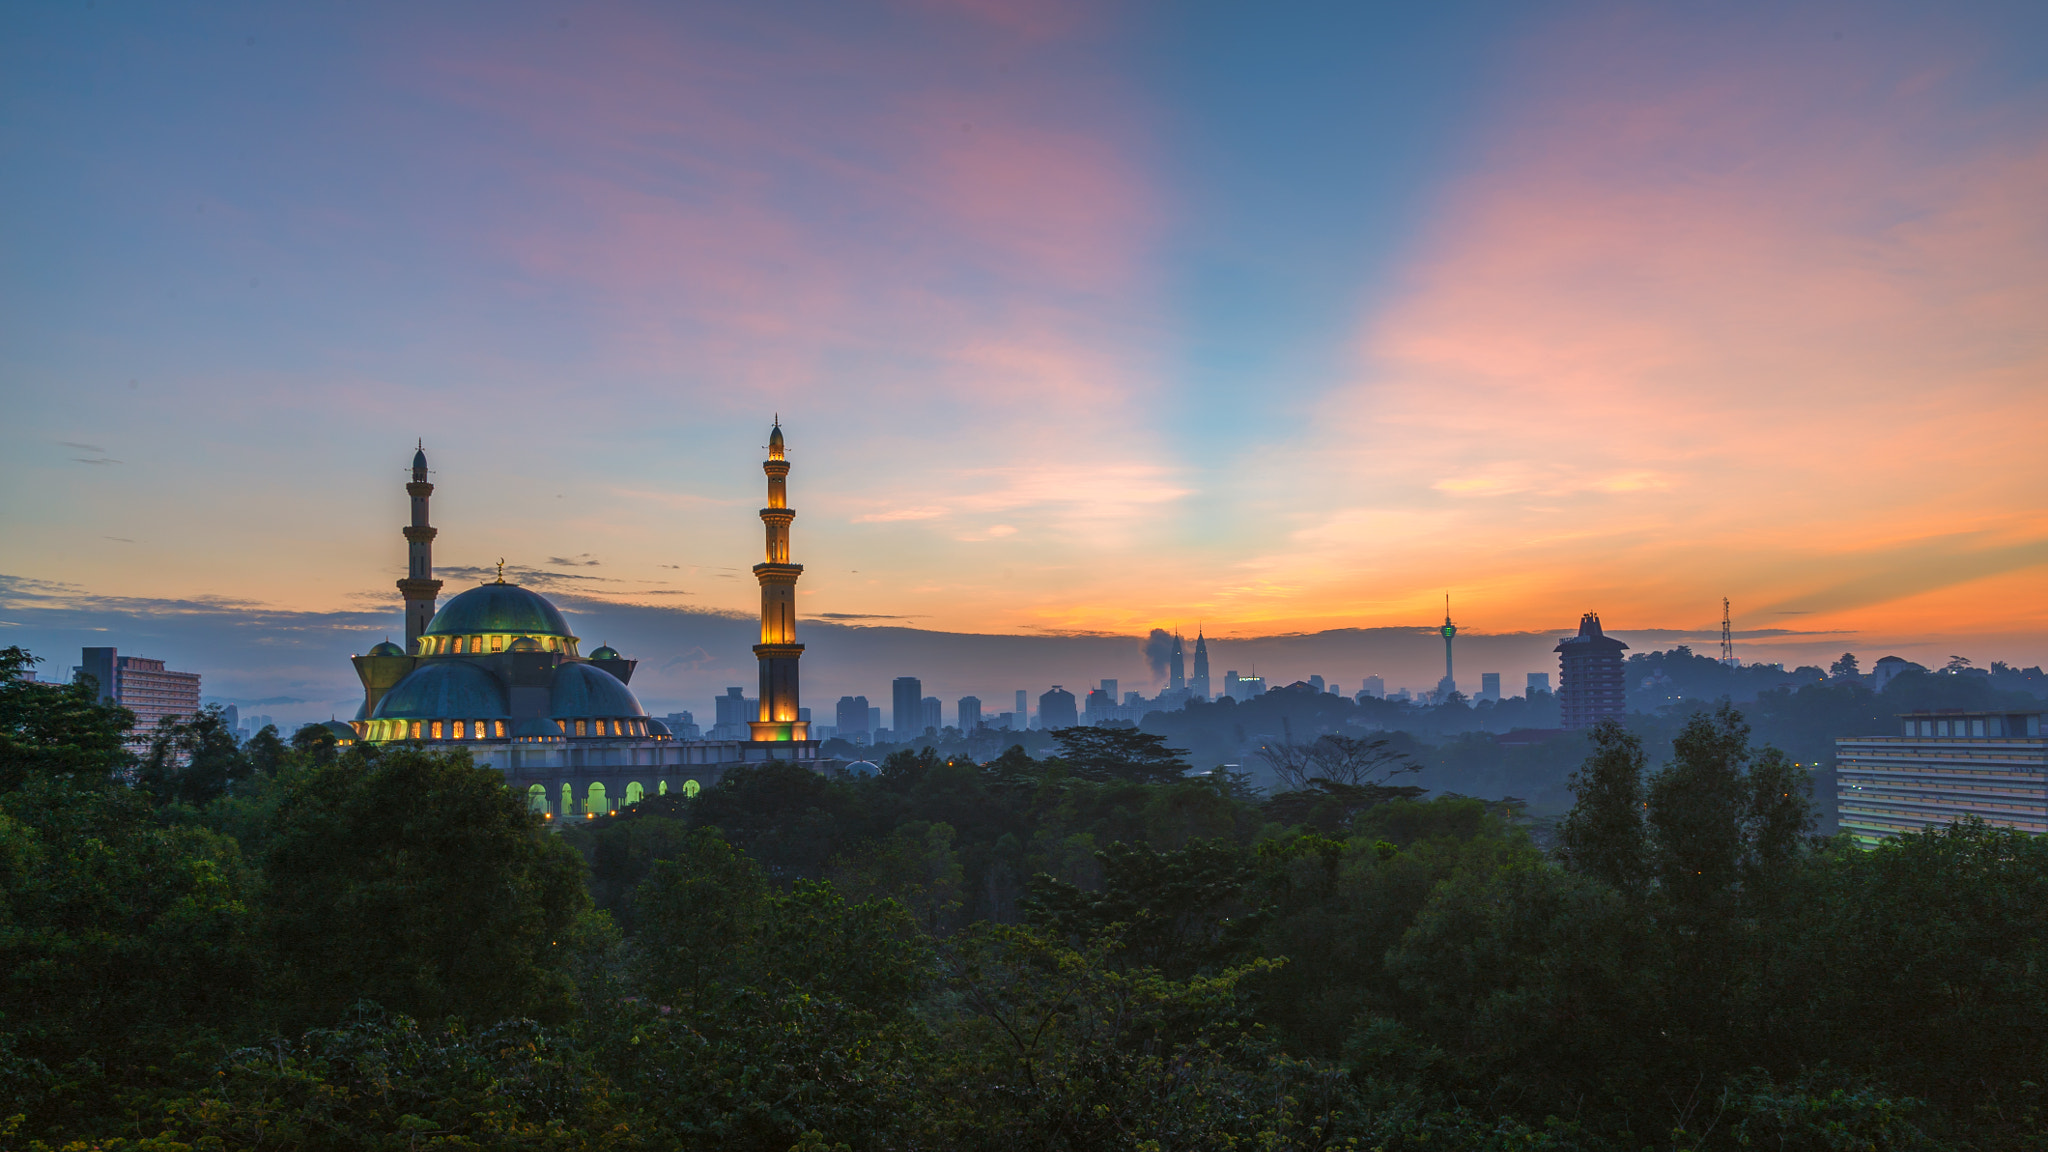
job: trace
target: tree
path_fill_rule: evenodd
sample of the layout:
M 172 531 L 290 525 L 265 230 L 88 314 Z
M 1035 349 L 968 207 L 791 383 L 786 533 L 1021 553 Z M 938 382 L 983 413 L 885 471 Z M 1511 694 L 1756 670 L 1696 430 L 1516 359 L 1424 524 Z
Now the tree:
M 1198 841 L 1178 851 L 1158 852 L 1144 846 L 1119 842 L 1096 854 L 1104 874 L 1102 890 L 1091 893 L 1043 874 L 1031 878 L 1029 898 L 1022 903 L 1025 921 L 1086 944 L 1115 930 L 1121 943 L 1120 958 L 1135 966 L 1156 968 L 1175 978 L 1217 969 L 1241 955 L 1259 920 L 1243 895 L 1252 874 L 1249 858 L 1241 851 L 1219 841 Z
M 348 1004 L 367 997 L 395 1011 L 432 1017 L 454 1014 L 481 1023 L 514 1016 L 559 1017 L 568 1011 L 572 987 L 569 974 L 588 904 L 580 856 L 546 832 L 495 770 L 475 767 L 467 754 L 398 749 L 372 756 L 354 748 L 335 762 L 290 779 L 277 809 L 264 861 L 268 890 L 264 909 L 278 960 L 276 991 L 286 1021 L 323 1023 L 337 1019 Z
M 1295 790 L 1307 789 L 1317 780 L 1352 789 L 1382 786 L 1398 774 L 1419 772 L 1422 768 L 1386 739 L 1327 734 L 1303 745 L 1289 740 L 1263 745 L 1256 753 L 1270 765 L 1284 788 Z
M 1641 740 L 1612 719 L 1604 719 L 1590 731 L 1596 750 L 1571 777 L 1571 788 L 1577 801 L 1558 828 L 1558 855 L 1571 870 L 1593 876 L 1621 892 L 1639 895 L 1644 891 L 1646 847 L 1643 774 L 1645 755 Z
M 308 723 L 296 730 L 291 741 L 291 748 L 313 764 L 330 764 L 336 757 L 338 740 L 332 729 L 317 723 Z
M 200 807 L 227 793 L 237 783 L 249 777 L 254 769 L 219 705 L 209 705 L 187 720 L 164 719 L 151 738 L 150 750 L 137 769 L 137 783 L 161 804 L 182 803 Z
M 23 679 L 40 660 L 16 645 L 0 650 L 0 792 L 18 789 L 35 777 L 72 776 L 80 784 L 99 784 L 134 761 L 122 744 L 134 720 L 133 714 L 116 704 L 100 700 L 91 684 L 81 679 L 62 686 Z
M 1856 656 L 1851 652 L 1845 652 L 1841 657 L 1830 665 L 1829 671 L 1830 677 L 1847 678 L 1854 678 L 1860 675 L 1859 663 Z
M 1163 783 L 1181 779 L 1189 769 L 1184 750 L 1167 747 L 1163 736 L 1135 729 L 1075 726 L 1058 730 L 1053 735 L 1061 750 L 1056 758 L 1082 779 L 1134 783 Z

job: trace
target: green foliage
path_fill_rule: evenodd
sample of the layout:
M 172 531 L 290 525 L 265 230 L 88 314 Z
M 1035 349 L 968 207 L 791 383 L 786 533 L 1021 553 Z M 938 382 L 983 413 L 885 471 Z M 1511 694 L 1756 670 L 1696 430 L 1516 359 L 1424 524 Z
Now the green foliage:
M 1641 740 L 1610 718 L 1593 727 L 1594 752 L 1570 781 L 1577 803 L 1558 828 L 1559 856 L 1571 870 L 1587 874 L 1623 893 L 1640 894 L 1644 880 L 1647 848 L 1643 775 L 1645 757 Z
M 1165 783 L 1183 778 L 1189 767 L 1184 750 L 1167 747 L 1163 736 L 1132 728 L 1070 727 L 1056 731 L 1053 735 L 1059 746 L 1058 760 L 1078 778 L 1100 782 Z
M 134 757 L 122 746 L 126 731 L 133 723 L 133 714 L 115 704 L 99 701 L 93 687 L 82 679 L 62 686 L 17 678 L 30 672 L 38 659 L 16 645 L 0 650 L 0 792 L 16 790 L 39 777 L 70 777 L 88 785 L 95 785 L 127 767 Z
M 256 769 L 218 705 L 209 705 L 187 720 L 164 719 L 152 735 L 150 749 L 136 769 L 136 783 L 162 804 L 174 803 L 203 806 L 227 794 L 238 783 L 251 777 Z
M 457 1016 L 480 1023 L 520 1015 L 559 1020 L 571 1010 L 569 973 L 589 906 L 580 857 L 545 831 L 494 770 L 474 767 L 466 754 L 400 749 L 373 756 L 355 751 L 293 779 L 279 804 L 262 865 L 268 884 L 266 918 L 275 953 L 274 992 L 285 1021 L 312 1023 L 335 1019 L 349 1003 L 364 997 L 410 1015 Z
M 1022 908 L 1026 922 L 1046 929 L 1063 939 L 1084 942 L 1113 937 L 1120 941 L 1119 959 L 1133 966 L 1160 970 L 1179 978 L 1218 970 L 1242 954 L 1258 922 L 1243 895 L 1252 870 L 1246 853 L 1220 841 L 1203 841 L 1175 851 L 1159 852 L 1144 846 L 1120 843 L 1096 854 L 1103 870 L 1101 891 L 1084 893 L 1079 887 L 1042 874 L 1031 880 L 1031 895 Z

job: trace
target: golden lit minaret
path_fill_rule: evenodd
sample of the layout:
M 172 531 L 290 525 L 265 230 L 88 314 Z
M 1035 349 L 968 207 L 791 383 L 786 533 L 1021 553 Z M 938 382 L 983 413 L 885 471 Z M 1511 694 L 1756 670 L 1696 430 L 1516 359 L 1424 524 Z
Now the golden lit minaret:
M 808 724 L 799 718 L 798 664 L 805 647 L 795 641 L 795 588 L 803 566 L 790 563 L 790 526 L 795 514 L 787 503 L 786 478 L 789 471 L 778 416 L 772 429 L 764 469 L 768 479 L 768 506 L 759 513 L 766 527 L 766 562 L 752 568 L 762 588 L 761 642 L 754 647 L 760 665 L 759 720 L 750 723 L 753 741 L 792 741 L 808 739 Z
M 412 463 L 412 479 L 406 486 L 411 502 L 411 523 L 402 530 L 408 543 L 409 563 L 408 576 L 396 582 L 405 602 L 406 654 L 419 655 L 419 640 L 436 612 L 436 600 L 443 583 L 433 578 L 431 547 L 436 531 L 429 523 L 428 501 L 435 486 L 428 481 L 428 467 L 421 442 Z

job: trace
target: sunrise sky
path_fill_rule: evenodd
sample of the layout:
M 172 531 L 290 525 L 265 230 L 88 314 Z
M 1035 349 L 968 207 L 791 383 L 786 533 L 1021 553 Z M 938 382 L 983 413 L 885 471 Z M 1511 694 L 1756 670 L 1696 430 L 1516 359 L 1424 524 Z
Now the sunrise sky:
M 101 1 L 14 9 L 0 56 L 0 615 L 14 628 L 206 607 L 398 620 L 404 466 L 421 438 L 436 470 L 437 559 L 453 593 L 502 556 L 519 578 L 586 602 L 751 613 L 769 418 L 785 420 L 803 609 L 812 619 L 1019 634 L 1186 628 L 1227 636 L 1430 624 L 1447 589 L 1473 632 L 1566 631 L 1589 608 L 1620 629 L 1714 629 L 1727 595 L 1749 658 L 1807 660 L 1846 648 L 2036 662 L 2048 657 L 2048 6 L 2036 4 L 1203 4 L 913 3 L 152 5 Z

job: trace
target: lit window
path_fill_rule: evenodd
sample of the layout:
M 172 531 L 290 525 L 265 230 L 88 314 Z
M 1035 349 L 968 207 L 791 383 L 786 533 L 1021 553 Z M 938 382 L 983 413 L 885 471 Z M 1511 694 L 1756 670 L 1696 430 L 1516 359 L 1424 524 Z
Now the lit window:
M 444 739 L 443 730 L 443 723 L 440 721 L 433 721 L 431 727 L 431 739 L 438 741 Z
M 586 722 L 582 720 L 575 721 L 575 734 L 580 737 L 587 735 L 586 730 Z
M 490 650 L 494 653 L 501 651 L 504 643 L 504 637 L 501 635 L 493 635 L 491 638 Z
M 505 737 L 506 733 L 504 720 L 494 721 L 494 733 L 496 737 L 501 739 Z
M 422 735 L 422 724 L 418 721 L 413 721 L 410 725 L 410 739 L 417 740 L 421 739 Z
M 453 738 L 457 740 L 462 740 L 466 738 L 466 722 L 459 720 L 453 722 Z

